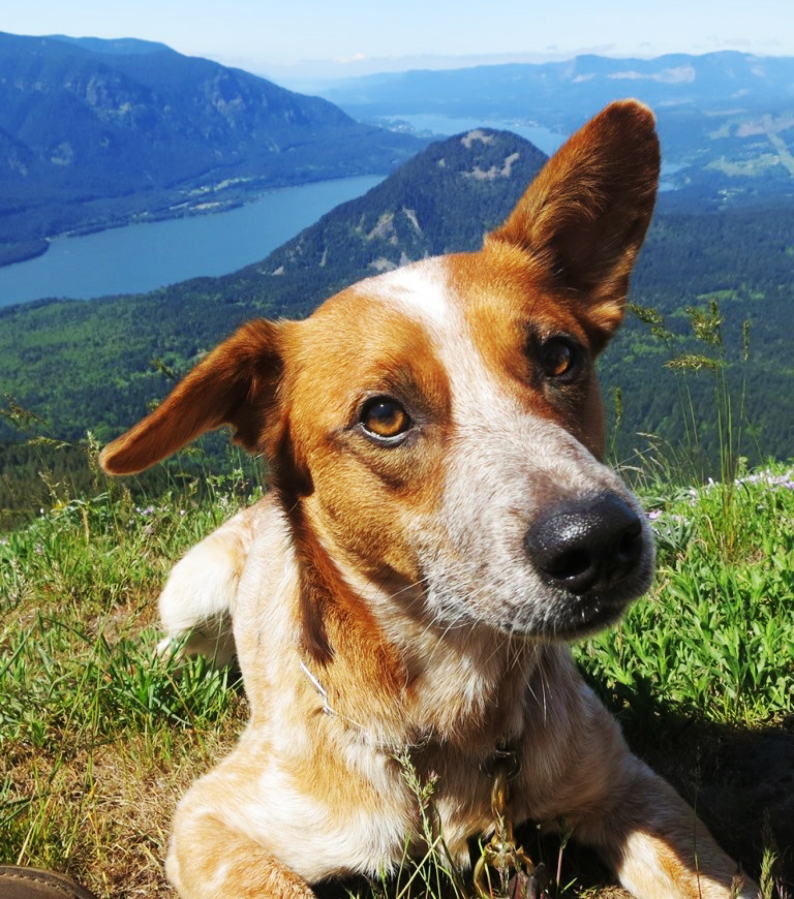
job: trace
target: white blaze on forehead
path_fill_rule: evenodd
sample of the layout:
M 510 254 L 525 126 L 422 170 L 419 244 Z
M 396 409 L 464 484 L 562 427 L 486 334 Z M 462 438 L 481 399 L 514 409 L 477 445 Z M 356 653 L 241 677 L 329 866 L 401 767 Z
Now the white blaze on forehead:
M 368 297 L 382 301 L 391 308 L 400 309 L 427 329 L 438 357 L 448 374 L 451 389 L 454 418 L 459 422 L 473 422 L 486 412 L 505 416 L 515 412 L 515 401 L 507 398 L 499 387 L 494 373 L 488 369 L 476 345 L 477 335 L 472 333 L 464 316 L 460 300 L 451 289 L 446 257 L 434 257 L 362 282 L 361 289 Z
M 428 324 L 443 326 L 449 322 L 452 312 L 447 275 L 442 258 L 431 258 L 384 274 L 363 282 L 361 288 L 368 296 L 379 299 L 395 306 L 403 306 L 410 315 Z
M 498 465 L 508 451 L 512 451 L 516 465 L 529 454 L 539 457 L 573 454 L 577 458 L 583 453 L 590 456 L 577 441 L 559 425 L 542 418 L 522 407 L 515 394 L 507 389 L 500 374 L 489 367 L 478 345 L 481 336 L 471 330 L 464 313 L 465 297 L 459 297 L 450 284 L 446 257 L 434 257 L 363 282 L 361 287 L 368 297 L 379 300 L 390 307 L 402 310 L 427 330 L 436 353 L 448 376 L 452 406 L 452 417 L 461 459 L 476 460 L 478 465 Z M 448 465 L 453 471 L 457 454 L 448 450 Z

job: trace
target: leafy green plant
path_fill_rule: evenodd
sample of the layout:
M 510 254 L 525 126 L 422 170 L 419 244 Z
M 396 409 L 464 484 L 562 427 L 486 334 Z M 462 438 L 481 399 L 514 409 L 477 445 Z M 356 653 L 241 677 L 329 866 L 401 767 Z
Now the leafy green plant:
M 687 713 L 697 713 L 723 721 L 749 723 L 774 715 L 790 714 L 794 682 L 794 627 L 788 610 L 794 598 L 794 481 L 790 471 L 779 466 L 743 478 L 732 486 L 732 502 L 726 507 L 719 484 L 696 488 L 652 514 L 652 525 L 660 545 L 657 583 L 649 598 L 633 605 L 618 631 L 599 636 L 580 649 L 583 665 L 602 682 L 610 684 L 618 707 L 629 701 L 636 713 L 648 715 L 653 695 Z M 727 545 L 723 537 L 727 514 L 736 539 Z

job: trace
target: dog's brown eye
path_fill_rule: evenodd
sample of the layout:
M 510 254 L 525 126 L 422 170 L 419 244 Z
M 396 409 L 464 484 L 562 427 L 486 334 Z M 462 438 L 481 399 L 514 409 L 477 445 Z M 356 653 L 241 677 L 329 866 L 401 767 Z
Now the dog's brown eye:
M 405 433 L 411 427 L 411 420 L 407 413 L 400 403 L 387 397 L 376 397 L 368 402 L 362 410 L 361 421 L 365 430 L 375 437 L 387 440 L 396 438 Z
M 578 347 L 571 341 L 565 338 L 552 338 L 544 343 L 540 352 L 540 359 L 543 370 L 546 376 L 552 378 L 560 378 L 573 373 L 578 361 Z

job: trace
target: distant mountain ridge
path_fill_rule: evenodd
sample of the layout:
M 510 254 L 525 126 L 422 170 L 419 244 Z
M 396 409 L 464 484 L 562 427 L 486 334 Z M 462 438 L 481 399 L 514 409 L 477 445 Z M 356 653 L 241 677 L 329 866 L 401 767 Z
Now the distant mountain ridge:
M 105 55 L 134 55 L 138 54 L 145 55 L 150 53 L 168 51 L 172 50 L 167 44 L 134 38 L 125 38 L 111 39 L 88 37 L 76 37 L 59 34 L 45 36 L 46 38 L 65 42 L 83 49 Z
M 367 173 L 387 173 L 427 143 L 414 138 L 359 124 L 326 100 L 295 94 L 256 76 L 203 59 L 185 57 L 163 45 L 129 39 L 116 40 L 22 37 L 0 33 L 0 194 L 4 199 L 0 214 L 0 245 L 33 243 L 53 234 L 76 228 L 96 228 L 140 214 L 169 214 L 178 208 L 202 207 L 239 198 L 247 190 Z
M 564 62 L 499 64 L 437 71 L 413 71 L 366 76 L 331 85 L 321 93 L 357 118 L 385 123 L 414 115 L 430 115 L 496 121 L 533 123 L 568 135 L 609 101 L 629 96 L 643 100 L 656 112 L 667 181 L 676 191 L 663 197 L 667 207 L 702 203 L 713 209 L 759 202 L 794 202 L 794 57 L 760 57 L 730 50 L 702 55 L 672 54 L 650 59 L 616 59 L 586 54 Z
M 714 105 L 722 109 L 739 105 L 750 108 L 794 101 L 794 57 L 761 57 L 736 51 L 721 51 L 701 55 L 669 54 L 650 59 L 606 57 L 590 54 L 559 62 L 486 65 L 459 69 L 421 70 L 364 76 L 339 82 L 321 93 L 355 116 L 390 114 L 406 114 L 433 111 L 452 116 L 466 114 L 487 104 L 491 118 L 516 115 L 529 108 L 544 115 L 543 124 L 567 129 L 579 123 L 583 106 L 587 115 L 614 99 L 616 94 L 636 96 L 653 107 Z

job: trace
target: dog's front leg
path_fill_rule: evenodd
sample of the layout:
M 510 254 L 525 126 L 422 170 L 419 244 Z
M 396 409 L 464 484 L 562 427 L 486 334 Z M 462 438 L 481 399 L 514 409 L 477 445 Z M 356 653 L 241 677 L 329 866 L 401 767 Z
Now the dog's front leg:
M 737 865 L 717 845 L 692 808 L 685 803 L 673 788 L 627 751 L 620 763 L 619 775 L 610 783 L 610 793 L 601 809 L 579 822 L 575 832 L 581 840 L 597 847 L 605 860 L 615 869 L 622 885 L 640 899 L 756 899 L 759 895 L 758 888 L 740 872 Z
M 245 834 L 232 828 L 218 815 L 209 809 L 182 808 L 177 813 L 166 868 L 168 877 L 183 899 L 263 899 L 274 896 L 280 899 L 314 899 L 315 895 L 303 879 L 273 857 L 260 845 Z

